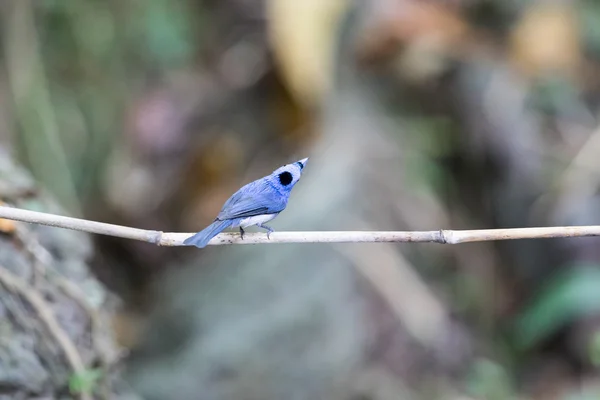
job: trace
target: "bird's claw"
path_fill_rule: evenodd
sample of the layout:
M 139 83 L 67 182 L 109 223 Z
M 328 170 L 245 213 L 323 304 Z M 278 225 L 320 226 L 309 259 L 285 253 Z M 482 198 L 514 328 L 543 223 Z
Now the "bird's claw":
M 268 231 L 267 232 L 266 234 L 269 241 L 270 239 L 270 234 L 275 231 L 271 228 L 267 226 L 263 225 L 260 226 L 264 229 Z
M 240 229 L 239 227 L 240 231 L 241 240 L 245 239 L 244 238 L 245 231 L 244 230 L 241 226 Z

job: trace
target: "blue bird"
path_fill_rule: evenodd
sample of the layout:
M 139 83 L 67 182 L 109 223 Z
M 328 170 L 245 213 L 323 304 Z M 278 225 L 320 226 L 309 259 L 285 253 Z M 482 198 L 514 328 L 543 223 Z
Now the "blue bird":
M 243 186 L 226 201 L 214 222 L 203 230 L 184 240 L 184 245 L 192 245 L 203 249 L 212 238 L 225 229 L 239 227 L 242 239 L 244 235 L 244 228 L 255 225 L 266 230 L 268 239 L 273 229 L 264 224 L 273 219 L 285 209 L 292 189 L 299 180 L 308 158 L 306 158 L 294 163 L 282 166 L 269 175 Z

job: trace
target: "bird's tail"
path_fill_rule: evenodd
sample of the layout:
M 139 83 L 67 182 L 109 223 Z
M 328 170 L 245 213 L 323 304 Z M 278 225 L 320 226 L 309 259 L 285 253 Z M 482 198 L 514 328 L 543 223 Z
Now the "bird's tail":
M 214 222 L 201 231 L 190 237 L 184 240 L 184 245 L 191 245 L 195 246 L 199 248 L 203 248 L 207 245 L 210 240 L 222 231 L 232 225 L 232 220 L 215 220 Z

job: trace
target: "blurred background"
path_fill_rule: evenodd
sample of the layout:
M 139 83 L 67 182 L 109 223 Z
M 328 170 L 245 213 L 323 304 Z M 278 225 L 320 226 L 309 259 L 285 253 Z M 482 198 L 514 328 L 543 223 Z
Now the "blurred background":
M 212 221 L 226 199 L 242 185 L 283 165 L 310 156 L 302 181 L 295 188 L 287 210 L 272 223 L 274 230 L 428 230 L 600 224 L 600 2 L 591 0 L 6 0 L 0 2 L 0 200 L 11 205 L 152 230 L 196 232 Z M 428 399 L 600 399 L 600 240 L 589 238 L 467 244 L 452 246 L 429 244 L 322 244 L 161 248 L 145 243 L 20 224 L 0 220 L 0 399 L 110 398 L 119 399 L 367 400 Z

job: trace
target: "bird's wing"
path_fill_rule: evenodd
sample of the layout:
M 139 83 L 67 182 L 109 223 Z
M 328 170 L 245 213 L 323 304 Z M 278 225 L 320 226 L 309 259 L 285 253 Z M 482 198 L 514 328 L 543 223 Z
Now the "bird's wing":
M 279 213 L 285 209 L 287 202 L 287 198 L 279 193 L 269 185 L 260 181 L 256 181 L 243 187 L 231 197 L 224 205 L 221 211 L 217 217 L 220 220 L 242 218 L 259 215 Z

